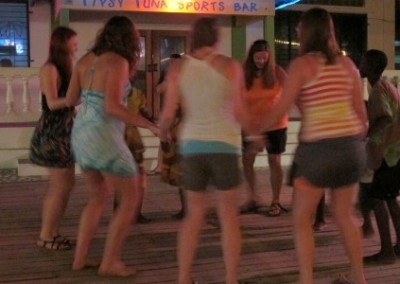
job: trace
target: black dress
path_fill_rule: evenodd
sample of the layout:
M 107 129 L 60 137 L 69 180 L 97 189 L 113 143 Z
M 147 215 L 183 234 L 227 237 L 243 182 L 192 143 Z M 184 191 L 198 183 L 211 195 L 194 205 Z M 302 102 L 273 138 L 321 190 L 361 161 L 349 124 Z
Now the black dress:
M 73 124 L 74 112 L 74 107 L 64 108 L 57 110 L 51 111 L 47 104 L 46 97 L 42 94 L 42 114 L 32 136 L 30 146 L 30 160 L 35 164 L 46 167 L 64 168 L 73 166 L 75 162 L 71 148 L 71 133 Z M 65 82 L 58 91 L 58 97 L 65 97 L 68 84 Z

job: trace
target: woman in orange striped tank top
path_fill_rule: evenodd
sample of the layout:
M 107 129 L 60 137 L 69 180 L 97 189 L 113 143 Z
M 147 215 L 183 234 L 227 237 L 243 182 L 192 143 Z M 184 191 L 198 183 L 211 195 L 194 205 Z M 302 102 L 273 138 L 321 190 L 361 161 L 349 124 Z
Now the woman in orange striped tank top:
M 260 121 L 260 127 L 257 132 L 260 133 L 272 125 L 288 112 L 292 105 L 296 103 L 301 113 L 301 128 L 299 134 L 299 145 L 295 153 L 293 176 L 294 180 L 293 209 L 294 240 L 299 264 L 300 278 L 299 283 L 308 284 L 313 283 L 313 263 L 314 241 L 312 227 L 317 205 L 326 188 L 330 190 L 333 216 L 340 231 L 351 267 L 350 281 L 343 275 L 333 283 L 352 283 L 363 284 L 367 282 L 364 278 L 360 235 L 352 214 L 353 200 L 358 188 L 357 184 L 365 165 L 365 150 L 363 142 L 366 130 L 367 121 L 360 77 L 357 69 L 350 59 L 341 54 L 335 38 L 333 21 L 326 10 L 319 8 L 312 8 L 302 15 L 297 30 L 300 43 L 300 56 L 291 62 L 280 101 L 277 106 Z

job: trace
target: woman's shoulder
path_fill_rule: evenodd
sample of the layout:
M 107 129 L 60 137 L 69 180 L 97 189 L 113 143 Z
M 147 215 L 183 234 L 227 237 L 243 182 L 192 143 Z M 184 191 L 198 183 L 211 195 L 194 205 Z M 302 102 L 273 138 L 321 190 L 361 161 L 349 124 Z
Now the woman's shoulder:
M 40 71 L 41 73 L 44 72 L 50 72 L 57 71 L 57 69 L 55 65 L 51 62 L 47 62 L 45 63 L 40 67 Z

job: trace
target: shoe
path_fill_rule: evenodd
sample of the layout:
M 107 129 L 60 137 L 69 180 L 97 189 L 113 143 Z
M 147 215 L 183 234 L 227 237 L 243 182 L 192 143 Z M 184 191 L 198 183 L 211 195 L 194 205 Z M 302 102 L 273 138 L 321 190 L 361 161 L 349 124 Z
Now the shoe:
M 151 219 L 150 219 L 146 217 L 141 214 L 140 213 L 137 217 L 136 222 L 140 224 L 146 224 L 151 222 Z
M 281 212 L 281 211 L 288 212 L 288 209 L 284 208 L 280 203 L 272 203 L 267 213 L 270 217 L 275 217 L 280 216 Z
M 73 243 L 76 244 L 70 240 L 66 238 L 61 236 L 62 235 L 56 235 L 58 236 L 54 236 L 52 240 L 43 240 L 39 239 L 36 244 L 39 247 L 51 250 L 61 250 L 59 251 L 71 250 L 73 246 L 72 242 Z
M 363 262 L 366 264 L 375 264 L 388 265 L 392 264 L 396 262 L 396 256 L 394 253 L 394 251 L 392 255 L 386 255 L 381 252 L 378 252 L 378 253 L 368 256 L 367 256 L 363 258 Z

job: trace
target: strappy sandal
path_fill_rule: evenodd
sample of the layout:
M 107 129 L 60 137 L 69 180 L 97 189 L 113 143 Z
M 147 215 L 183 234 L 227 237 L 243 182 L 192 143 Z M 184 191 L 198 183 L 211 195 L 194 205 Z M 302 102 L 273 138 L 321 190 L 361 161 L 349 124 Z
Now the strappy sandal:
M 281 211 L 288 212 L 288 209 L 284 208 L 280 203 L 272 203 L 267 213 L 270 217 L 273 217 L 280 216 L 281 212 Z
M 41 240 L 41 239 L 37 241 L 37 246 L 39 246 L 39 247 L 51 250 L 60 250 L 62 251 L 67 250 L 71 250 L 73 246 L 70 240 L 66 238 L 61 236 L 62 235 L 56 235 L 58 236 L 54 236 L 52 240 Z

